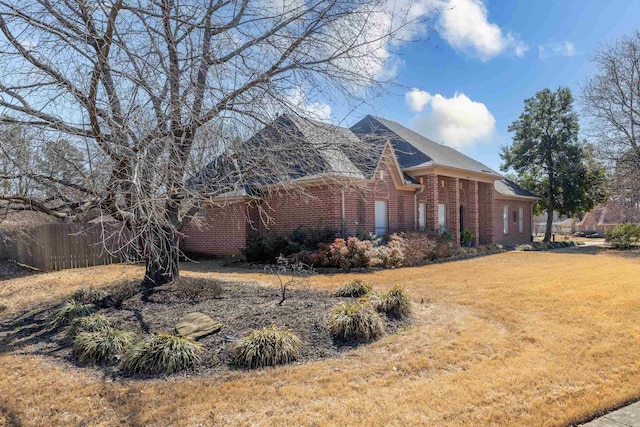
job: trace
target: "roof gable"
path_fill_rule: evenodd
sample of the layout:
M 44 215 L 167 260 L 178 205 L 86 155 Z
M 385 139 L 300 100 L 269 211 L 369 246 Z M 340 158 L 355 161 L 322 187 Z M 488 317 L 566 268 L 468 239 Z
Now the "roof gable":
M 500 174 L 494 171 L 487 166 L 465 155 L 450 147 L 435 142 L 399 124 L 392 121 L 369 115 L 351 127 L 353 133 L 370 142 L 379 144 L 388 140 L 392 143 L 399 162 L 403 169 L 424 166 L 442 166 L 456 168 L 484 174 L 488 174 L 500 178 Z
M 494 182 L 494 189 L 500 194 L 504 196 L 511 197 L 520 197 L 539 198 L 537 195 L 525 189 L 524 189 L 514 182 L 508 179 L 502 179 Z

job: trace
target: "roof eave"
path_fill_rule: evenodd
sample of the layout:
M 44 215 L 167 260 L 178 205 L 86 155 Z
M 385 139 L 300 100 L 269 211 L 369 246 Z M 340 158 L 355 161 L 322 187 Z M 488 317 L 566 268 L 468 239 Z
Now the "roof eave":
M 434 172 L 439 175 L 448 176 L 470 180 L 474 180 L 489 183 L 504 179 L 501 175 L 489 172 L 474 171 L 462 168 L 458 168 L 451 166 L 445 166 L 437 164 L 430 165 L 419 165 L 402 169 L 402 171 L 406 173 L 410 176 L 420 176 L 421 172 L 429 173 Z

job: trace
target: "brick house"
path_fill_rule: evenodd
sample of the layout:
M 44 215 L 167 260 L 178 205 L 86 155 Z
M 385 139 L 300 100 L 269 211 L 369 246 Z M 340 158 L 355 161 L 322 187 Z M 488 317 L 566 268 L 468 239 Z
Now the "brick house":
M 496 243 L 511 245 L 530 241 L 532 228 L 532 205 L 538 198 L 514 184 L 486 166 L 451 148 L 434 142 L 394 122 L 368 115 L 349 129 L 308 120 L 289 115 L 283 115 L 252 138 L 251 147 L 258 145 L 271 126 L 277 126 L 297 138 L 300 146 L 318 144 L 325 140 L 332 140 L 331 148 L 321 151 L 313 167 L 291 178 L 304 192 L 278 190 L 263 181 L 253 188 L 242 187 L 221 196 L 201 210 L 196 219 L 183 228 L 182 249 L 187 252 L 214 255 L 233 255 L 244 247 L 250 233 L 289 232 L 299 227 L 325 226 L 336 230 L 336 237 L 353 235 L 360 229 L 379 235 L 392 232 L 418 229 L 447 230 L 459 242 L 461 230 L 468 230 L 473 233 L 473 245 Z M 366 157 L 352 148 L 354 140 L 373 149 Z
M 628 223 L 636 223 L 640 222 L 640 205 L 626 201 L 622 202 L 614 199 L 605 204 L 598 205 L 584 215 L 581 221 L 576 224 L 576 231 L 581 232 L 595 232 L 602 236 L 606 236 L 607 231 L 612 229 L 621 224 Z

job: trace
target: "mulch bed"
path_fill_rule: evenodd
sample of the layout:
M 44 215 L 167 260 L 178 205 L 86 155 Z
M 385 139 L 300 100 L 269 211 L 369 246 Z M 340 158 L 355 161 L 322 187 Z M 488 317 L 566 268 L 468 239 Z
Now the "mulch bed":
M 38 271 L 21 266 L 13 262 L 6 261 L 2 261 L 0 264 L 0 281 L 8 280 L 21 277 L 40 273 Z
M 298 335 L 303 343 L 298 363 L 337 356 L 344 351 L 365 343 L 357 342 L 335 342 L 327 331 L 326 324 L 327 318 L 334 304 L 351 299 L 336 297 L 329 293 L 308 289 L 287 289 L 287 300 L 280 306 L 280 290 L 245 282 L 228 282 L 197 278 L 180 278 L 182 283 L 165 285 L 154 289 L 152 294 L 137 293 L 132 297 L 125 300 L 120 309 L 112 308 L 99 309 L 99 313 L 113 321 L 118 329 L 134 332 L 140 340 L 147 333 L 172 331 L 177 323 L 188 313 L 201 312 L 223 324 L 220 331 L 199 340 L 204 347 L 201 363 L 195 372 L 176 374 L 185 376 L 217 374 L 233 370 L 231 352 L 232 342 L 256 329 L 275 325 L 288 328 Z M 66 330 L 52 331 L 48 329 L 48 320 L 58 304 L 51 304 L 13 319 L 6 319 L 0 323 L 0 346 L 3 350 L 29 354 L 45 354 L 53 357 L 62 363 L 78 364 L 71 352 L 72 341 L 67 335 Z M 387 326 L 387 333 L 392 334 L 407 326 L 411 320 L 388 318 L 383 315 Z M 104 373 L 114 378 L 124 376 L 115 366 L 104 366 L 95 369 L 102 369 Z

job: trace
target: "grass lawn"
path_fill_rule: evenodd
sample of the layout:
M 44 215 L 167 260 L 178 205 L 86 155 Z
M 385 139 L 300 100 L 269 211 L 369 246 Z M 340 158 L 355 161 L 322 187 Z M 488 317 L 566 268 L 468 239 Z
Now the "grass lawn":
M 312 287 L 331 290 L 348 279 L 364 278 L 383 289 L 395 283 L 404 286 L 415 298 L 415 324 L 408 329 L 334 358 L 256 371 L 237 371 L 222 375 L 195 378 L 169 377 L 165 380 L 111 380 L 95 369 L 79 368 L 49 356 L 8 352 L 0 346 L 0 425 L 343 425 L 568 425 L 640 397 L 640 255 L 615 252 L 593 247 L 542 252 L 513 252 L 451 263 L 370 273 L 313 276 Z M 37 275 L 0 282 L 0 303 L 6 306 L 0 318 L 7 318 L 83 287 L 107 285 L 122 276 L 135 277 L 142 272 L 137 267 L 109 266 Z M 252 280 L 269 286 L 273 279 L 263 274 L 219 268 L 213 262 L 185 266 L 184 275 L 207 275 L 228 280 Z

